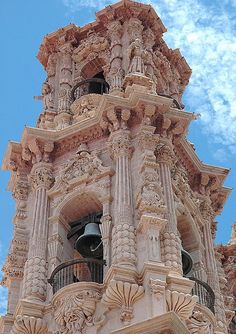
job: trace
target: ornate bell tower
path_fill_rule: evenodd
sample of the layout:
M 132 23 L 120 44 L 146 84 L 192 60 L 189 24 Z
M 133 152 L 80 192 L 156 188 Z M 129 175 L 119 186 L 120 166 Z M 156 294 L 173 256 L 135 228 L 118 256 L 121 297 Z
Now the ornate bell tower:
M 192 145 L 186 138 L 187 128 L 196 115 L 184 110 L 181 98 L 192 71 L 179 51 L 170 49 L 162 38 L 165 28 L 152 7 L 128 0 L 124 0 L 97 12 L 96 21 L 82 27 L 71 24 L 45 36 L 37 56 L 48 74 L 42 88 L 43 111 L 35 128 L 25 127 L 20 143 L 10 141 L 2 168 L 12 171 L 9 187 L 16 201 L 13 238 L 3 270 L 4 276 L 2 284 L 8 287 L 9 293 L 7 314 L 0 320 L 0 334 L 100 334 L 150 333 L 161 334 L 225 334 L 233 314 L 223 298 L 214 248 L 214 218 L 220 211 L 229 193 L 223 182 L 228 173 L 227 169 L 206 165 L 199 160 Z

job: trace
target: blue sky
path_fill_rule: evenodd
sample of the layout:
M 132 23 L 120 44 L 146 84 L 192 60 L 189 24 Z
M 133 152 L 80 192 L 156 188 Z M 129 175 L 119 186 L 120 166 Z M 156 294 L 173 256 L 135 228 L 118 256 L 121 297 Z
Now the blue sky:
M 236 184 L 236 59 L 236 0 L 217 0 L 211 1 L 201 0 L 155 0 L 147 3 L 152 4 L 168 29 L 165 38 L 170 47 L 180 49 L 193 71 L 192 78 L 184 96 L 184 102 L 187 110 L 201 114 L 201 119 L 191 124 L 189 132 L 189 139 L 194 143 L 200 159 L 206 163 L 230 168 L 231 172 L 224 185 L 234 188 Z M 42 109 L 41 102 L 33 100 L 33 96 L 40 95 L 42 82 L 45 78 L 44 70 L 36 58 L 41 41 L 46 34 L 70 23 L 74 23 L 81 26 L 94 19 L 94 13 L 99 9 L 114 2 L 101 0 L 26 0 L 22 1 L 2 0 L 0 15 L 0 40 L 1 44 L 0 63 L 0 93 L 1 97 L 0 124 L 0 150 L 2 158 L 6 149 L 8 140 L 14 140 L 19 141 L 25 125 L 34 126 L 38 116 Z M 12 234 L 12 220 L 15 205 L 11 196 L 7 191 L 7 185 L 9 178 L 9 172 L 0 172 L 0 210 L 1 214 L 0 233 L 0 265 L 3 264 Z M 230 236 L 230 226 L 236 219 L 236 191 L 233 190 L 222 214 L 217 218 L 218 224 L 217 242 L 226 243 Z M 6 303 L 6 291 L 0 287 L 0 314 L 4 312 Z

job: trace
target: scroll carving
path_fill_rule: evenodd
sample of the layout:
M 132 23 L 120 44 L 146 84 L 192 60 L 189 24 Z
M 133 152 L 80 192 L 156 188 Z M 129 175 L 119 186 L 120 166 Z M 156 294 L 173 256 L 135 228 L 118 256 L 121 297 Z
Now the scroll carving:
M 102 303 L 106 305 L 110 308 L 120 308 L 121 312 L 120 317 L 121 321 L 128 322 L 133 318 L 133 305 L 137 300 L 141 298 L 144 293 L 144 288 L 141 286 L 127 282 L 118 281 L 114 280 L 111 280 L 102 299 Z
M 193 311 L 193 309 L 199 297 L 175 291 L 166 290 L 166 302 L 168 311 L 172 311 L 176 312 L 181 319 L 184 320 L 188 319 L 191 315 Z
M 22 316 L 18 315 L 16 319 L 11 333 L 14 334 L 44 334 L 48 333 L 47 326 L 46 322 L 42 319 L 29 316 Z

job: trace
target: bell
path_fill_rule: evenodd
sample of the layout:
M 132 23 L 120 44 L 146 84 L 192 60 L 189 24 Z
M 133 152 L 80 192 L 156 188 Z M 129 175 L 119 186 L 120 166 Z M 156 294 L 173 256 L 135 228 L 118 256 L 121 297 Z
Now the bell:
M 103 253 L 103 249 L 102 245 L 101 234 L 98 223 L 88 223 L 85 227 L 84 233 L 76 240 L 75 244 L 75 248 L 83 257 L 94 258 L 98 258 L 102 257 Z
M 182 258 L 182 263 L 183 275 L 186 276 L 192 269 L 193 263 L 192 258 L 189 253 L 182 248 L 181 252 Z

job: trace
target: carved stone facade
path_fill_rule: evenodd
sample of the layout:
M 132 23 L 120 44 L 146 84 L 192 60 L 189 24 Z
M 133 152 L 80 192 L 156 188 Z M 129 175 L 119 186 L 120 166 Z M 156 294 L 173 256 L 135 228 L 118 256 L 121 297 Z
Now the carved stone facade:
M 42 86 L 42 95 L 43 109 L 35 128 L 26 127 L 20 143 L 10 142 L 3 164 L 4 170 L 11 170 L 10 189 L 16 202 L 13 238 L 3 270 L 3 283 L 9 290 L 7 315 L 1 318 L 0 334 L 78 334 L 142 333 L 153 334 L 219 334 L 234 333 L 235 319 L 233 312 L 235 292 L 235 273 L 234 269 L 236 237 L 235 226 L 229 246 L 219 246 L 214 252 L 215 218 L 220 212 L 230 191 L 222 184 L 229 170 L 203 164 L 186 138 L 189 125 L 196 115 L 184 111 L 181 98 L 192 71 L 179 51 L 170 49 L 163 40 L 163 34 L 166 30 L 155 11 L 148 5 L 126 0 L 107 7 L 96 14 L 96 21 L 81 28 L 71 24 L 45 37 L 39 51 L 38 58 L 46 70 L 47 76 Z M 185 272 L 186 251 L 191 258 L 190 272 Z

